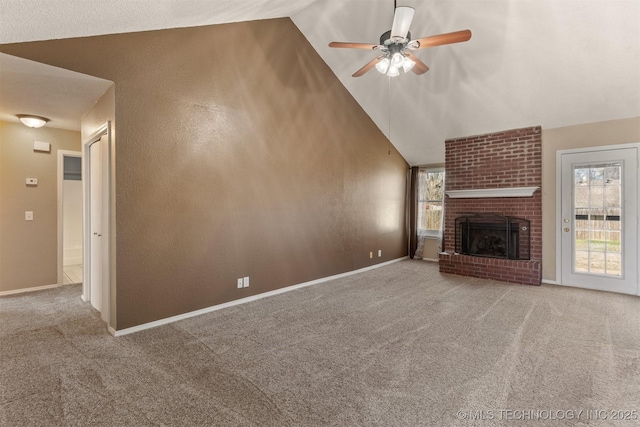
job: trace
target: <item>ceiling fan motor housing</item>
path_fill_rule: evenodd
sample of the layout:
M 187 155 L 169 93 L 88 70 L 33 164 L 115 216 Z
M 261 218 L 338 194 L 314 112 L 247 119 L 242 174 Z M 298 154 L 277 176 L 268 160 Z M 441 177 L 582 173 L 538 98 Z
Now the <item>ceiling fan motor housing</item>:
M 390 40 L 391 36 L 391 30 L 389 30 L 381 35 L 380 38 L 380 45 L 387 46 L 394 44 L 404 45 L 407 41 L 411 40 L 411 33 L 407 32 L 406 38 L 400 42 L 395 42 Z

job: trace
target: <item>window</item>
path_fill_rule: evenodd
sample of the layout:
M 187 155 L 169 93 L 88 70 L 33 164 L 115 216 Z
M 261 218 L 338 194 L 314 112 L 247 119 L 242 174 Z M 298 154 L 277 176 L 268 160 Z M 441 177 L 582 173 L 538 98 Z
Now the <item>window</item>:
M 444 185 L 445 171 L 441 168 L 437 169 L 431 168 L 420 168 L 418 175 L 418 203 L 417 228 L 418 234 L 422 234 L 428 236 L 438 236 L 441 228 L 444 198 Z

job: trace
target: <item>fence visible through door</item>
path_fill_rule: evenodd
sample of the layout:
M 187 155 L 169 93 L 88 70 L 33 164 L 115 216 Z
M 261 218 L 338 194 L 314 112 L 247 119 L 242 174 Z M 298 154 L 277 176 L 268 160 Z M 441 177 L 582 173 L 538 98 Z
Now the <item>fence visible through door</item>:
M 638 294 L 638 149 L 628 148 L 560 153 L 561 169 L 561 221 L 559 225 L 561 236 L 561 284 L 632 294 Z

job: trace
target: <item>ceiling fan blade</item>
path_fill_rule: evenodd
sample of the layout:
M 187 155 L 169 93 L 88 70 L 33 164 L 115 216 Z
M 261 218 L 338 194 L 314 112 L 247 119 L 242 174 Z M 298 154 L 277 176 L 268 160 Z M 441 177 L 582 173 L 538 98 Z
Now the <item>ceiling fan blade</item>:
M 405 51 L 405 53 L 411 60 L 415 62 L 415 64 L 411 69 L 415 74 L 420 75 L 426 73 L 429 69 L 429 67 L 425 64 L 418 58 L 412 53 L 408 51 Z
M 360 69 L 353 74 L 352 77 L 359 77 L 363 75 L 369 71 L 383 58 L 384 58 L 384 55 L 381 55 L 375 58 Z
M 415 11 L 412 7 L 397 7 L 395 10 L 393 24 L 392 23 L 391 35 L 390 37 L 392 41 L 399 40 L 404 40 L 406 37 L 410 27 Z
M 432 36 L 422 38 L 414 40 L 410 43 L 418 42 L 419 44 L 416 49 L 420 49 L 455 43 L 468 41 L 471 37 L 472 34 L 470 30 L 464 30 L 460 31 Z
M 329 47 L 336 48 L 349 48 L 362 49 L 373 50 L 379 47 L 378 46 L 378 45 L 359 43 L 341 42 L 331 42 L 330 44 L 329 42 Z

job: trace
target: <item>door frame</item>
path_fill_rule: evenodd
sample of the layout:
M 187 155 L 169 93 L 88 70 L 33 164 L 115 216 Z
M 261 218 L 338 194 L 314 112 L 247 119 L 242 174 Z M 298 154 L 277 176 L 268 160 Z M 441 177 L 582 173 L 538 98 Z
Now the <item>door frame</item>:
M 82 151 L 58 150 L 57 169 L 57 211 L 58 215 L 57 222 L 57 280 L 58 286 L 62 286 L 64 282 L 63 276 L 64 272 L 64 267 L 63 263 L 64 259 L 64 238 L 63 234 L 64 212 L 64 157 L 77 157 L 82 158 Z M 83 210 L 84 208 L 84 197 L 83 199 Z
M 102 126 L 89 138 L 82 145 L 83 160 L 82 165 L 83 197 L 83 287 L 82 300 L 86 302 L 91 301 L 91 207 L 90 199 L 91 193 L 91 161 L 90 146 L 106 135 L 106 147 L 102 147 L 103 156 L 102 161 L 103 198 L 102 209 L 103 225 L 102 230 L 105 237 L 102 241 L 102 259 L 104 268 L 102 270 L 102 303 L 101 316 L 102 320 L 110 324 L 111 308 L 111 264 L 112 260 L 111 253 L 111 193 L 112 139 L 111 122 L 109 121 Z
M 556 248 L 556 283 L 560 285 L 571 286 L 562 283 L 562 225 L 562 155 L 567 154 L 574 154 L 621 149 L 636 148 L 638 156 L 636 160 L 640 163 L 640 142 L 635 143 L 621 144 L 612 145 L 559 150 L 556 151 Z M 639 263 L 636 263 L 636 295 L 640 295 L 640 270 Z M 640 190 L 640 164 L 637 164 L 638 170 L 635 187 Z M 635 237 L 637 246 L 638 254 L 640 254 L 640 227 L 638 227 L 638 235 Z M 640 213 L 636 218 L 640 224 Z

